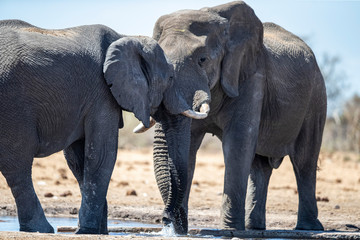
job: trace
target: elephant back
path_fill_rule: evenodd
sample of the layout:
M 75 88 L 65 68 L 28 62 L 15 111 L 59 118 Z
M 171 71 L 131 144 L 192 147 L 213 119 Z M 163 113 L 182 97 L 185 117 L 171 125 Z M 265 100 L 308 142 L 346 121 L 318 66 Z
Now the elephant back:
M 264 44 L 268 51 L 273 55 L 277 56 L 277 58 L 284 57 L 289 58 L 293 61 L 304 61 L 307 63 L 314 62 L 314 54 L 310 48 L 302 39 L 281 27 L 273 23 L 264 23 Z
M 10 20 L 1 20 L 0 23 L 0 28 L 21 28 L 32 27 L 36 27 L 24 21 L 16 19 L 12 19 Z

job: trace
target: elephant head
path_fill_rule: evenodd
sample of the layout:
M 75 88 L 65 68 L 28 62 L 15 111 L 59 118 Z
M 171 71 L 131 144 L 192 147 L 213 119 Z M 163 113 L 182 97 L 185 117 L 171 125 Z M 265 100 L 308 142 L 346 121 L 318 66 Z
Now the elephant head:
M 150 116 L 155 114 L 162 100 L 166 108 L 171 114 L 177 114 L 181 113 L 189 117 L 200 119 L 206 117 L 208 114 L 193 111 L 190 106 L 185 104 L 182 96 L 177 94 L 174 98 L 169 98 L 164 99 L 164 94 L 173 84 L 173 80 L 174 74 L 173 65 L 169 63 L 162 49 L 154 39 L 147 37 L 123 37 L 113 43 L 108 47 L 103 68 L 105 79 L 111 91 L 117 102 L 123 109 L 133 112 L 136 117 L 142 122 L 141 128 L 148 129 L 156 123 Z
M 168 62 L 163 51 L 156 41 L 148 37 L 123 37 L 113 43 L 108 47 L 103 68 L 105 80 L 117 102 L 123 109 L 133 112 L 138 119 L 142 122 L 145 127 L 149 128 L 153 122 L 150 118 L 151 115 L 154 115 L 163 99 L 165 90 L 169 89 L 173 84 L 173 78 L 174 74 L 173 65 Z M 193 117 L 202 116 L 204 115 L 191 110 L 189 106 L 179 104 L 176 102 L 181 101 L 179 95 L 177 99 L 169 99 L 173 102 L 166 101 L 166 106 L 170 113 L 175 114 L 182 113 L 186 115 L 192 114 Z
M 175 70 L 175 76 L 173 90 L 184 96 L 187 105 L 192 104 L 194 111 L 206 107 L 209 112 L 209 107 L 201 104 L 213 101 L 210 106 L 213 109 L 217 107 L 218 99 L 211 99 L 210 93 L 214 91 L 223 91 L 222 96 L 233 98 L 239 96 L 239 90 L 242 81 L 248 79 L 258 70 L 263 42 L 263 27 L 261 22 L 250 7 L 243 2 L 238 1 L 210 8 L 204 8 L 200 10 L 184 10 L 160 17 L 156 23 L 153 36 L 159 43 L 174 66 Z M 154 147 L 154 160 L 156 179 L 165 204 L 164 223 L 172 222 L 177 233 L 187 233 L 187 209 L 182 204 L 187 184 L 187 161 L 190 138 L 190 121 L 181 127 L 185 136 L 182 142 L 177 145 L 178 149 L 173 149 L 174 145 L 170 145 L 167 135 L 169 131 L 174 132 L 174 127 L 168 126 L 170 121 L 161 121 L 156 131 Z M 177 96 L 168 90 L 169 98 Z M 164 154 L 164 150 L 168 150 L 168 154 Z M 166 136 L 161 139 L 162 133 Z

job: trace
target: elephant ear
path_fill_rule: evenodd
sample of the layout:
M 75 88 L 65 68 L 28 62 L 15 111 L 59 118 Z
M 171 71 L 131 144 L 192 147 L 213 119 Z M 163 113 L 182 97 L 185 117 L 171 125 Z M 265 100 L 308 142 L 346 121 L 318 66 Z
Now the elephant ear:
M 162 25 L 163 21 L 169 17 L 169 15 L 164 15 L 159 18 L 158 19 L 155 24 L 153 31 L 153 37 L 151 37 L 157 41 L 159 41 L 162 33 L 163 29 Z
M 204 10 L 216 13 L 222 17 L 227 19 L 229 24 L 227 35 L 224 58 L 222 63 L 221 82 L 224 92 L 230 97 L 235 97 L 239 95 L 239 84 L 248 78 L 256 72 L 257 66 L 256 64 L 258 55 L 263 43 L 263 26 L 261 22 L 255 14 L 252 8 L 251 8 L 243 2 L 239 1 L 221 5 L 211 8 L 204 9 Z
M 124 37 L 112 43 L 107 50 L 103 68 L 105 80 L 117 102 L 123 109 L 133 112 L 138 119 L 147 127 L 149 127 L 150 109 L 149 86 L 150 79 L 148 65 L 150 51 L 135 37 Z

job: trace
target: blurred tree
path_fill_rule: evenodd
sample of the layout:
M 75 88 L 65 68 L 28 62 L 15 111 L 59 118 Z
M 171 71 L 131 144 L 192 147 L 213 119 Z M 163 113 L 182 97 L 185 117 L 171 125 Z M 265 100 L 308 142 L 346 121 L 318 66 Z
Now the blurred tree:
M 360 131 L 359 127 L 360 121 L 360 97 L 356 96 L 350 99 L 346 100 L 347 77 L 344 71 L 338 67 L 341 61 L 339 56 L 332 56 L 327 53 L 325 53 L 319 62 L 319 66 L 323 75 L 327 89 L 328 107 L 328 116 L 324 130 L 323 141 L 323 149 L 328 150 L 355 151 L 360 152 Z
M 325 81 L 327 91 L 328 105 L 328 115 L 331 116 L 340 112 L 343 104 L 344 92 L 347 86 L 346 80 L 347 78 L 346 73 L 342 70 L 338 70 L 338 66 L 341 61 L 339 56 L 332 56 L 327 53 L 324 53 L 319 65 L 321 71 Z
M 324 131 L 323 140 L 323 149 L 327 150 L 336 151 L 352 151 L 360 153 L 360 96 L 355 95 L 345 103 L 343 109 L 339 115 L 337 121 L 333 116 L 328 117 L 325 127 Z
M 355 95 L 351 99 L 347 101 L 343 110 L 343 113 L 341 117 L 341 125 L 342 125 L 345 132 L 346 139 L 345 139 L 348 144 L 348 146 L 349 150 L 359 152 L 360 154 L 360 96 Z

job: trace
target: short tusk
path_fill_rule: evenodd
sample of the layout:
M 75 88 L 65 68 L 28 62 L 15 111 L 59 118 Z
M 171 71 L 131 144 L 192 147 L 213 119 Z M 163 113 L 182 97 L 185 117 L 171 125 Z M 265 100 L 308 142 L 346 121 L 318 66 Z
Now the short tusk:
M 207 117 L 208 115 L 207 113 L 203 113 L 194 111 L 189 109 L 190 110 L 187 110 L 181 113 L 184 115 L 184 116 L 195 119 L 203 119 Z
M 138 123 L 138 127 L 137 125 L 133 130 L 134 133 L 141 133 L 145 132 L 154 126 L 156 122 L 151 116 L 150 119 L 150 123 L 149 128 L 146 128 L 141 121 L 139 125 Z
M 182 113 L 184 115 L 191 118 L 196 119 L 203 119 L 207 117 L 209 112 L 210 112 L 210 107 L 208 103 L 203 103 L 200 108 L 200 111 L 198 112 L 191 110 L 187 110 Z
M 200 108 L 200 113 L 204 113 L 208 114 L 210 112 L 210 108 L 209 104 L 205 103 L 203 103 Z

